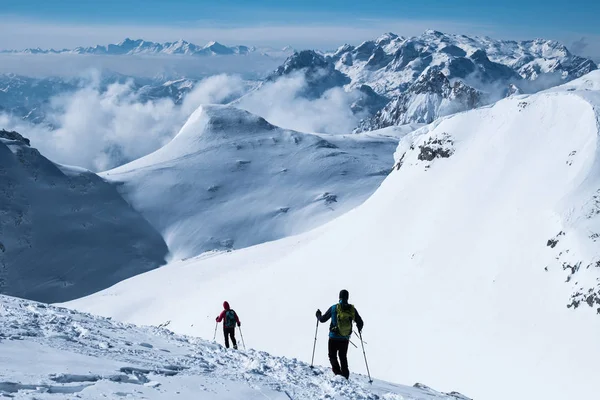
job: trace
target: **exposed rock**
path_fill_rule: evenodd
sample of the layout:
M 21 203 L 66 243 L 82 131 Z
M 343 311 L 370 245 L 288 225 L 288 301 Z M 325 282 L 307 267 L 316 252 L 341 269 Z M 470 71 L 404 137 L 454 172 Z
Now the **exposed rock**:
M 22 135 L 15 131 L 8 131 L 3 129 L 1 130 L 0 131 L 0 138 L 2 138 L 13 141 L 16 141 L 28 146 L 30 146 L 30 140 L 22 136 Z

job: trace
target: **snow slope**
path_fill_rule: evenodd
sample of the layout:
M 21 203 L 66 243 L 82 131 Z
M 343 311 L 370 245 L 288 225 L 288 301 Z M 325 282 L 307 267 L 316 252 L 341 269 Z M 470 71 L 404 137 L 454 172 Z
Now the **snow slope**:
M 133 326 L 90 315 L 0 295 L 0 397 L 23 399 L 96 399 L 100 398 L 169 399 L 205 399 L 222 400 L 245 399 L 338 399 L 469 400 L 458 394 L 442 394 L 424 386 L 410 387 L 378 381 L 369 386 L 366 377 L 354 375 L 348 383 L 332 378 L 321 366 L 311 370 L 307 364 L 294 359 L 275 357 L 260 351 L 229 351 L 215 343 L 178 335 L 162 328 Z
M 600 357 L 600 320 L 594 308 L 598 292 L 600 249 L 597 242 L 600 232 L 600 155 L 599 142 L 600 96 L 598 91 L 575 90 L 509 98 L 490 106 L 442 119 L 403 138 L 396 153 L 397 167 L 369 200 L 334 221 L 308 233 L 224 254 L 208 255 L 172 264 L 120 283 L 101 293 L 73 302 L 68 306 L 138 323 L 157 324 L 170 320 L 170 330 L 210 338 L 220 303 L 226 298 L 240 315 L 247 340 L 268 351 L 308 360 L 311 351 L 315 310 L 335 303 L 339 289 L 346 288 L 365 321 L 364 333 L 372 373 L 384 379 L 408 381 L 423 380 L 444 390 L 455 389 L 479 399 L 588 399 L 600 390 L 595 361 Z M 325 327 L 319 329 L 318 363 L 326 364 Z M 364 371 L 360 350 L 351 348 L 350 370 Z
M 115 188 L 87 170 L 54 164 L 29 145 L 29 141 L 16 133 L 0 130 L 0 293 L 51 302 L 65 301 L 93 293 L 134 275 L 155 268 L 164 263 L 167 247 L 158 233 L 122 199 Z
M 118 184 L 119 190 L 130 204 L 143 215 L 164 237 L 174 258 L 187 258 L 209 250 L 241 248 L 305 231 L 327 221 L 361 203 L 374 191 L 391 169 L 397 138 L 380 135 L 321 135 L 300 133 L 275 127 L 260 117 L 230 106 L 201 106 L 191 117 L 172 141 L 154 153 L 102 174 L 104 178 Z

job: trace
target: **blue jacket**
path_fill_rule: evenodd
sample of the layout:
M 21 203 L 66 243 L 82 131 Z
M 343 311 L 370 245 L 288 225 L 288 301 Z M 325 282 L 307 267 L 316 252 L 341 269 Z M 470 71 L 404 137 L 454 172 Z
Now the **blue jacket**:
M 337 325 L 337 311 L 336 313 L 337 303 L 329 308 L 325 314 L 323 314 L 319 320 L 322 323 L 327 322 L 331 318 L 329 337 L 332 339 L 341 340 L 349 340 L 351 335 L 347 336 L 342 336 L 335 332 L 335 329 Z M 365 324 L 354 306 L 355 316 L 354 322 L 356 322 L 357 327 L 360 332 Z M 340 305 L 344 306 L 340 301 Z M 352 304 L 345 304 L 350 306 Z

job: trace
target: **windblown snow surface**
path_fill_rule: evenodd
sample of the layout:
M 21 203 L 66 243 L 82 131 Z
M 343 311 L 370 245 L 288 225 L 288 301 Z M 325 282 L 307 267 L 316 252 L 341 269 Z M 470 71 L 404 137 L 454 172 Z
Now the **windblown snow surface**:
M 203 399 L 222 400 L 255 399 L 348 399 L 425 400 L 469 400 L 457 393 L 443 394 L 422 385 L 409 387 L 378 381 L 370 385 L 365 376 L 353 375 L 350 382 L 333 378 L 321 366 L 311 370 L 307 364 L 298 360 L 271 356 L 264 352 L 252 350 L 244 351 L 227 350 L 218 344 L 195 338 L 176 335 L 164 328 L 152 327 L 137 327 L 90 315 L 0 295 L 0 397 L 20 399 L 173 399 L 192 400 Z
M 364 335 L 372 373 L 383 379 L 406 382 L 423 381 L 442 390 L 455 389 L 476 399 L 589 399 L 600 390 L 596 364 L 600 354 L 600 317 L 596 315 L 600 256 L 600 167 L 599 134 L 600 92 L 589 81 L 600 81 L 598 72 L 559 90 L 528 96 L 515 96 L 487 107 L 442 119 L 403 138 L 397 148 L 395 169 L 365 203 L 324 226 L 301 235 L 223 254 L 210 254 L 169 265 L 128 280 L 98 294 L 70 303 L 71 307 L 142 324 L 170 323 L 169 328 L 180 333 L 211 337 L 221 301 L 228 300 L 241 317 L 247 342 L 267 351 L 309 361 L 315 326 L 314 312 L 335 303 L 339 289 L 346 288 L 365 321 Z M 350 367 L 353 372 L 365 372 L 361 352 L 351 347 Z M 326 327 L 320 327 L 317 361 L 326 364 Z
M 179 259 L 197 255 L 206 251 L 246 247 L 306 231 L 328 221 L 363 202 L 373 193 L 391 169 L 398 136 L 402 134 L 402 128 L 395 128 L 380 134 L 342 135 L 318 135 L 285 130 L 270 124 L 262 118 L 234 107 L 210 105 L 200 107 L 189 119 L 175 138 L 165 146 L 152 154 L 102 174 L 105 179 L 117 183 L 122 196 L 163 235 L 174 258 Z

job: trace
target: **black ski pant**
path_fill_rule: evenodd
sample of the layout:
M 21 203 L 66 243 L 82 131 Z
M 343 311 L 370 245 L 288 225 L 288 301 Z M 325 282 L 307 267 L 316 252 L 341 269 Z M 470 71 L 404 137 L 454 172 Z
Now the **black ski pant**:
M 349 340 L 341 339 L 337 339 L 329 338 L 328 347 L 328 354 L 332 369 L 333 373 L 336 375 L 341 375 L 348 379 L 350 373 L 349 373 L 347 357 L 348 348 L 349 344 Z M 338 355 L 339 357 L 339 363 L 338 360 Z
M 237 343 L 235 337 L 235 327 L 224 327 L 224 333 L 225 347 L 229 349 L 229 339 L 230 337 L 234 348 L 237 348 Z

